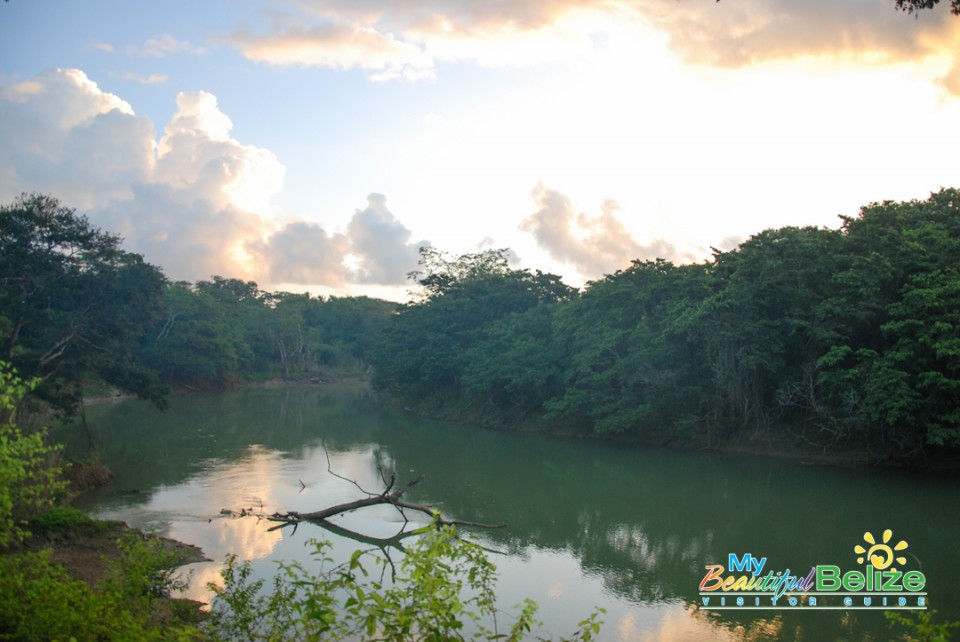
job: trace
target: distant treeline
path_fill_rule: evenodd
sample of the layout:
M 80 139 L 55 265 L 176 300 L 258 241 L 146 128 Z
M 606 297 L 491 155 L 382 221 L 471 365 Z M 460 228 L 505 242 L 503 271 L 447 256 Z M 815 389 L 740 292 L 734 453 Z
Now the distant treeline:
M 422 411 L 504 427 L 524 426 L 566 433 L 618 435 L 645 442 L 714 448 L 739 440 L 761 440 L 778 449 L 797 444 L 826 449 L 856 450 L 899 461 L 917 461 L 932 452 L 954 452 L 960 444 L 960 190 L 944 189 L 924 201 L 872 204 L 842 221 L 840 230 L 790 227 L 764 231 L 707 262 L 678 266 L 666 261 L 641 261 L 576 291 L 551 274 L 510 268 L 505 249 L 451 258 L 434 248 L 421 249 L 420 298 L 405 305 L 363 297 L 329 298 L 260 291 L 255 283 L 219 277 L 195 283 L 172 282 L 139 255 L 121 250 L 119 238 L 99 230 L 51 196 L 25 195 L 0 211 L 0 359 L 12 363 L 24 379 L 40 378 L 35 395 L 67 413 L 76 411 L 89 384 L 102 382 L 163 404 L 171 385 L 210 390 L 268 377 L 295 380 L 322 377 L 329 371 L 367 373 L 372 363 L 374 385 Z
M 960 447 L 960 190 L 945 188 L 925 201 L 868 205 L 855 217 L 843 217 L 841 230 L 790 227 L 760 232 L 730 252 L 715 251 L 712 261 L 678 266 L 666 261 L 635 261 L 629 268 L 590 283 L 581 293 L 564 286 L 556 276 L 509 268 L 503 250 L 448 259 L 430 248 L 423 252 L 423 271 L 417 275 L 425 295 L 391 318 L 373 361 L 375 386 L 427 411 L 503 425 L 532 425 L 555 431 L 629 436 L 645 442 L 717 447 L 735 439 L 759 439 L 783 449 L 791 444 L 864 451 L 881 458 L 915 461 L 934 450 Z
M 273 378 L 292 380 L 323 377 L 330 373 L 367 374 L 369 354 L 381 328 L 397 304 L 365 297 L 321 298 L 300 294 L 263 292 L 252 282 L 219 277 L 193 284 L 169 281 L 159 268 L 144 262 L 142 255 L 120 250 L 120 238 L 93 227 L 88 220 L 50 196 L 26 193 L 9 206 L 0 207 L 0 359 L 13 364 L 22 378 L 42 380 L 33 395 L 68 415 L 78 411 L 84 394 L 105 384 L 164 405 L 171 386 L 204 389 L 224 388 L 238 383 Z

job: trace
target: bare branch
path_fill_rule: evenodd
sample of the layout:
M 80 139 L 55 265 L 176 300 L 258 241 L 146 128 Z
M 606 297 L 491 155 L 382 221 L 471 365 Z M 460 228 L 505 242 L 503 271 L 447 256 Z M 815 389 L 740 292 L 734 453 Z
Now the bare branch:
M 340 475 L 333 471 L 331 467 L 331 463 L 328 450 L 323 442 L 320 442 L 325 454 L 327 465 L 327 471 L 332 475 L 340 479 L 348 482 L 352 484 L 356 487 L 363 493 L 371 497 L 378 497 L 379 495 L 375 493 L 372 493 L 364 489 L 354 480 Z

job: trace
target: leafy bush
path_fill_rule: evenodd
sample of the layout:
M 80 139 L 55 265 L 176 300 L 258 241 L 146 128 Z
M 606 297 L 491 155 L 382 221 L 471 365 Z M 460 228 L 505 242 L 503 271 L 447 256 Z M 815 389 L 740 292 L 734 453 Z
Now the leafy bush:
M 56 498 L 66 487 L 60 479 L 60 469 L 50 463 L 60 449 L 46 444 L 46 431 L 42 430 L 25 436 L 14 423 L 5 423 L 14 415 L 17 405 L 26 393 L 36 385 L 36 381 L 24 382 L 16 375 L 16 371 L 4 362 L 0 362 L 0 417 L 4 423 L 0 424 L 0 548 L 22 541 L 30 532 L 25 528 L 26 521 L 33 515 L 52 506 Z
M 118 586 L 93 590 L 86 583 L 72 578 L 63 568 L 50 560 L 49 551 L 0 555 L 0 638 L 27 642 L 57 640 L 182 640 L 199 639 L 199 633 L 191 628 L 178 625 L 164 627 L 152 625 L 142 601 L 133 600 Z
M 121 552 L 120 560 L 109 562 L 109 571 L 102 584 L 108 591 L 131 600 L 146 598 L 149 603 L 153 598 L 168 597 L 174 592 L 184 590 L 188 585 L 188 579 L 180 578 L 176 569 L 183 563 L 183 559 L 174 551 L 168 550 L 163 541 L 155 537 L 146 537 L 136 532 L 129 532 L 117 544 Z
M 535 619 L 537 604 L 527 599 L 516 614 L 509 616 L 510 626 L 506 633 L 499 630 L 494 588 L 496 568 L 477 545 L 458 539 L 453 528 L 431 528 L 420 541 L 408 548 L 398 570 L 388 558 L 375 558 L 382 571 L 379 581 L 371 579 L 362 561 L 371 553 L 357 550 L 348 562 L 334 566 L 328 554 L 329 543 L 311 539 L 319 569 L 309 569 L 298 562 L 281 562 L 270 593 L 264 592 L 264 580 L 251 581 L 251 564 L 230 557 L 222 574 L 225 586 L 209 585 L 216 595 L 212 605 L 211 632 L 217 639 L 270 640 L 292 639 L 303 640 L 373 639 L 391 641 L 470 639 L 487 640 L 520 640 L 542 624 Z M 588 642 L 599 632 L 602 609 L 595 609 L 570 639 Z M 390 584 L 382 581 L 388 566 L 394 573 Z
M 58 506 L 32 517 L 28 523 L 28 529 L 35 536 L 41 536 L 48 537 L 58 535 L 68 536 L 76 534 L 92 534 L 103 531 L 109 523 L 95 520 L 76 508 L 64 506 Z
M 896 611 L 888 611 L 884 614 L 892 628 L 899 626 L 908 630 L 897 639 L 907 642 L 949 642 L 954 639 L 952 631 L 960 628 L 960 621 L 936 622 L 937 610 L 928 610 L 926 611 L 919 611 L 905 615 Z

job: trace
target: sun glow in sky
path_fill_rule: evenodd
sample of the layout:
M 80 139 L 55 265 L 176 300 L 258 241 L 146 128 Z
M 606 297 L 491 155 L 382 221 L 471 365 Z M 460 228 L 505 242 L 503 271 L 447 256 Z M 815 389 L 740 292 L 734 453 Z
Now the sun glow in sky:
M 917 199 L 960 183 L 960 22 L 943 7 L 911 17 L 895 11 L 892 0 L 621 1 L 329 0 L 172 2 L 156 4 L 11 0 L 0 7 L 0 203 L 24 191 L 50 192 L 178 279 L 196 280 L 218 274 L 256 280 L 263 288 L 404 298 L 420 245 L 429 244 L 454 253 L 510 246 L 522 267 L 557 272 L 574 286 L 627 266 L 632 259 L 703 260 L 713 247 L 725 249 L 766 228 L 793 225 L 837 226 L 837 214 L 853 215 L 870 201 Z

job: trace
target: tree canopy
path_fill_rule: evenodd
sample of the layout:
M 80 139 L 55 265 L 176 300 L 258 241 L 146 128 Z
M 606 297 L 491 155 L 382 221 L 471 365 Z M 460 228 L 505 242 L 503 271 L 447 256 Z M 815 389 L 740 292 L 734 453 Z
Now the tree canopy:
M 940 0 L 896 0 L 896 8 L 907 13 L 913 13 L 922 10 L 927 10 L 932 9 L 938 4 Z M 956 15 L 960 15 L 960 0 L 950 0 L 950 9 L 952 14 Z
M 119 388 L 162 404 L 165 389 L 156 377 L 137 358 L 135 348 L 144 331 L 160 314 L 165 278 L 158 268 L 144 262 L 140 255 L 120 250 L 120 238 L 93 227 L 88 220 L 52 197 L 36 194 L 23 194 L 9 206 L 0 207 L 0 341 L 3 347 L 3 358 L 13 364 L 24 377 L 40 379 L 37 394 L 65 412 L 75 411 L 79 402 L 81 377 L 89 373 Z
M 503 251 L 438 261 L 434 249 L 424 253 L 425 271 L 414 275 L 427 294 L 391 318 L 376 357 L 375 385 L 399 395 L 406 403 L 496 425 L 532 422 L 549 430 L 625 435 L 648 442 L 714 447 L 740 439 L 866 451 L 881 459 L 915 461 L 938 446 L 960 447 L 960 191 L 944 189 L 923 201 L 873 203 L 854 217 L 843 217 L 840 229 L 790 227 L 761 231 L 730 252 L 717 252 L 710 262 L 679 266 L 666 261 L 639 261 L 574 293 L 553 276 L 509 269 Z
M 687 265 L 639 260 L 576 291 L 555 275 L 512 268 L 505 248 L 454 257 L 430 247 L 421 249 L 421 269 L 411 274 L 420 292 L 405 306 L 363 297 L 329 298 L 262 290 L 253 282 L 217 276 L 193 284 L 167 281 L 160 270 L 121 248 L 119 238 L 94 228 L 87 219 L 48 196 L 24 195 L 0 212 L 0 357 L 38 385 L 34 394 L 67 413 L 77 409 L 85 382 L 101 381 L 162 404 L 167 385 L 211 389 L 261 379 L 324 379 L 331 372 L 373 376 L 373 385 L 424 411 L 496 425 L 534 425 L 547 430 L 628 437 L 641 441 L 713 448 L 741 440 L 868 452 L 880 460 L 915 461 L 960 445 L 960 190 L 943 189 L 926 200 L 874 203 L 841 220 L 840 228 L 790 227 L 760 231 L 729 252 L 716 251 L 711 261 Z
M 396 304 L 364 297 L 320 298 L 304 294 L 261 291 L 255 282 L 217 276 L 195 283 L 169 282 L 159 268 L 146 263 L 141 255 L 121 249 L 121 238 L 95 228 L 87 218 L 47 195 L 25 194 L 0 209 L 0 358 L 9 362 L 25 377 L 40 380 L 33 394 L 69 416 L 79 410 L 85 385 L 102 383 L 153 401 L 162 408 L 170 385 L 211 389 L 246 381 L 273 378 L 291 380 L 324 377 L 330 371 L 363 374 L 380 328 L 394 311 Z

